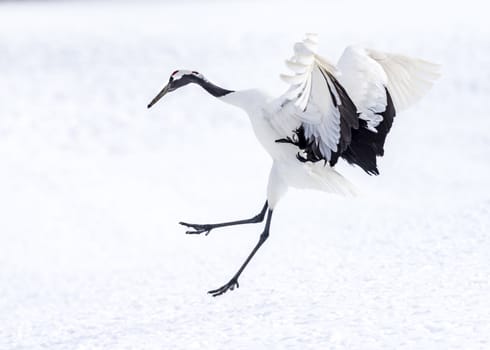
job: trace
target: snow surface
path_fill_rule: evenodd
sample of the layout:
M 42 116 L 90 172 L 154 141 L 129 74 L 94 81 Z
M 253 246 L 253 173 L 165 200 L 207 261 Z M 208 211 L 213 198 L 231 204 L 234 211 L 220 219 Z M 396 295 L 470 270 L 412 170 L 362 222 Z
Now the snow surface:
M 483 1 L 447 2 L 410 1 L 402 3 L 385 0 L 364 2 L 205 2 L 0 2 L 0 294 L 0 349 L 490 349 L 490 30 Z M 339 164 L 339 169 L 366 193 L 358 199 L 345 199 L 314 192 L 291 191 L 278 206 L 273 219 L 271 236 L 239 280 L 241 288 L 214 299 L 205 293 L 229 280 L 258 239 L 261 225 L 225 229 L 206 236 L 186 236 L 178 220 L 203 223 L 255 216 L 263 204 L 270 160 L 255 139 L 245 114 L 210 97 L 194 85 L 167 96 L 150 111 L 145 108 L 176 68 L 197 70 L 219 85 L 233 89 L 260 87 L 279 95 L 286 87 L 278 78 L 295 42 L 308 30 L 320 33 L 320 52 L 335 62 L 346 45 L 353 43 L 416 56 L 443 63 L 443 76 L 421 103 L 397 117 L 380 164 L 381 176 L 369 177 L 357 168 Z

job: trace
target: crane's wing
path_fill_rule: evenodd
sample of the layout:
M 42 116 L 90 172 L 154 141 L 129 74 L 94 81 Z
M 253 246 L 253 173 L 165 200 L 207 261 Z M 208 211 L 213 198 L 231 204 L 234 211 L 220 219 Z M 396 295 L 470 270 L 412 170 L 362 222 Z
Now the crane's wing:
M 422 60 L 397 54 L 390 54 L 368 49 L 351 46 L 346 48 L 337 65 L 340 71 L 339 80 L 356 106 L 359 117 L 360 128 L 352 131 L 352 139 L 350 145 L 341 156 L 350 163 L 359 165 L 369 173 L 378 174 L 376 157 L 384 155 L 384 145 L 386 137 L 390 130 L 396 113 L 409 107 L 427 93 L 439 75 L 439 65 Z
M 293 135 L 277 141 L 295 144 L 300 150 L 297 157 L 302 161 L 315 161 L 323 160 L 333 166 L 340 156 L 350 163 L 358 165 L 369 174 L 379 174 L 375 157 L 383 155 L 385 139 L 391 128 L 396 111 L 407 108 L 426 93 L 438 75 L 437 70 L 438 66 L 428 62 L 399 55 L 383 53 L 373 50 L 351 47 L 346 48 L 339 62 L 337 68 L 316 54 L 316 37 L 308 34 L 305 40 L 294 47 L 295 55 L 286 63 L 296 74 L 292 76 L 282 76 L 283 80 L 291 84 L 290 88 L 281 98 L 281 110 L 271 122 L 276 128 L 287 135 L 287 129 L 294 130 Z
M 339 80 L 346 90 L 358 109 L 359 117 L 367 122 L 367 128 L 376 133 L 376 127 L 383 121 L 380 115 L 386 108 L 387 103 L 386 88 L 392 100 L 395 110 L 398 112 L 407 108 L 425 95 L 439 76 L 439 65 L 434 64 L 426 61 L 397 54 L 391 54 L 354 46 L 350 46 L 345 49 L 337 65 L 340 71 Z
M 316 35 L 307 34 L 305 40 L 295 44 L 293 57 L 285 62 L 295 75 L 281 75 L 282 79 L 291 85 L 288 91 L 279 98 L 280 107 L 272 117 L 270 121 L 279 133 L 288 137 L 276 141 L 291 143 L 299 147 L 298 160 L 303 161 L 310 161 L 314 162 L 323 160 L 334 166 L 340 154 L 348 147 L 351 140 L 351 129 L 359 128 L 357 109 L 336 77 L 338 73 L 337 69 L 327 61 L 316 54 L 317 43 Z

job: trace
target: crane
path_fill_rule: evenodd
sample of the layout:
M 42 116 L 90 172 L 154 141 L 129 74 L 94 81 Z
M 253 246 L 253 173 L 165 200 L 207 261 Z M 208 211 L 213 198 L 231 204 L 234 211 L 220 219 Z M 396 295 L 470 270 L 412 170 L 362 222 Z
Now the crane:
M 317 54 L 318 38 L 317 34 L 306 34 L 304 39 L 294 44 L 294 54 L 285 62 L 292 74 L 280 76 L 289 86 L 286 92 L 276 99 L 257 89 L 235 91 L 222 88 L 212 83 L 197 71 L 177 70 L 172 73 L 167 84 L 149 104 L 149 109 L 165 95 L 191 83 L 197 84 L 210 94 L 222 101 L 240 108 L 248 114 L 256 137 L 273 159 L 268 181 L 266 200 L 258 214 L 248 219 L 212 224 L 196 224 L 184 222 L 179 223 L 188 228 L 187 234 L 208 234 L 215 229 L 230 226 L 266 222 L 256 245 L 238 270 L 226 284 L 208 292 L 214 297 L 239 287 L 238 279 L 251 260 L 269 236 L 274 209 L 289 187 L 318 190 L 343 195 L 356 195 L 356 188 L 333 168 L 340 158 L 359 167 L 370 175 L 378 175 L 377 157 L 383 156 L 385 140 L 392 126 L 396 114 L 410 106 L 425 95 L 439 75 L 439 65 L 403 55 L 382 52 L 357 46 L 350 46 L 345 49 L 336 66 Z

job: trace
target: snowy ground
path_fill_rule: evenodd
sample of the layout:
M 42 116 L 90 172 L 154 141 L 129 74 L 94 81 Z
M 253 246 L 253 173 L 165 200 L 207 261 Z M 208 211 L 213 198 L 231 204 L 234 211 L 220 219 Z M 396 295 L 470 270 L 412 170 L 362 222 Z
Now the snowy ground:
M 428 5 L 428 1 L 411 1 L 401 5 L 387 0 L 361 5 L 352 2 L 268 3 L 242 1 L 226 2 L 154 2 L 114 3 L 1 2 L 0 11 L 0 349 L 490 349 L 490 29 L 482 3 L 466 1 L 464 7 Z M 232 88 L 261 87 L 279 95 L 285 87 L 278 79 L 293 44 L 306 30 L 321 33 L 322 53 L 335 61 L 346 44 L 361 43 L 380 49 L 417 55 L 444 64 L 443 76 L 425 100 L 396 119 L 377 178 L 365 176 L 359 169 L 342 165 L 338 166 L 366 195 L 357 199 L 343 199 L 319 193 L 291 191 L 276 209 L 270 238 L 241 277 L 240 289 L 214 299 L 205 292 L 227 282 L 256 242 L 262 227 L 252 226 L 213 232 L 209 237 L 186 236 L 177 221 L 210 222 L 252 216 L 262 207 L 270 160 L 255 140 L 246 117 L 237 109 L 218 103 L 195 86 L 179 90 L 148 111 L 146 105 L 176 68 L 196 69 L 221 86 Z

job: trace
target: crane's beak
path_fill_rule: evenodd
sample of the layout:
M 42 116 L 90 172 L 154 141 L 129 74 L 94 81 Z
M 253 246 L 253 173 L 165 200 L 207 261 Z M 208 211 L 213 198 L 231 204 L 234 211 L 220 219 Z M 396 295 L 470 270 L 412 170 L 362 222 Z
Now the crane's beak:
M 150 108 L 157 102 L 169 91 L 170 83 L 166 85 L 158 94 L 148 105 L 147 108 Z

